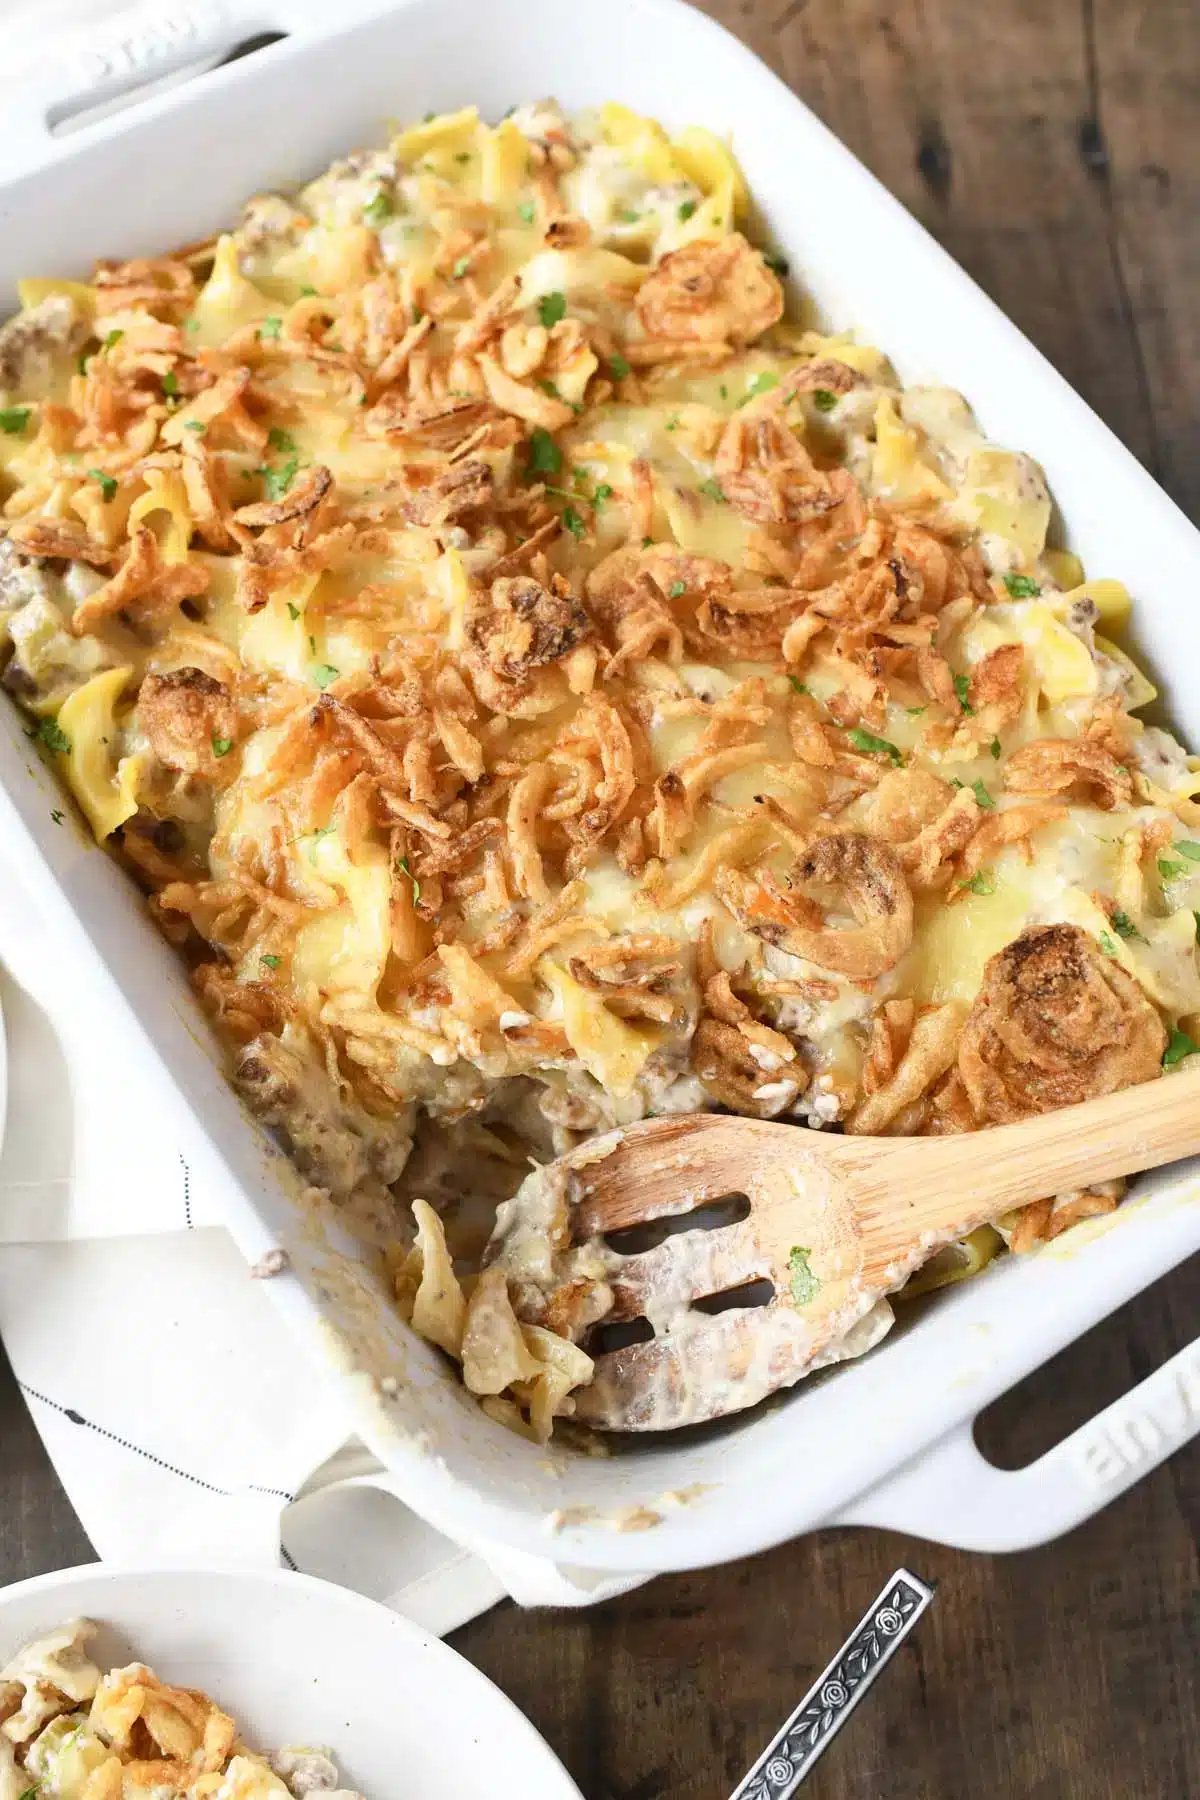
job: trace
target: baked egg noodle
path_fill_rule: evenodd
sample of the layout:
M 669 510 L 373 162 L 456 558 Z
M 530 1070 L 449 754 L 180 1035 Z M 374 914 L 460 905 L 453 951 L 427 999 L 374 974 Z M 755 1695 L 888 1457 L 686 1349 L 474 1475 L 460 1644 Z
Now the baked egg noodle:
M 543 1440 L 591 1376 L 590 1335 L 611 1302 L 605 1247 L 570 1245 L 568 1202 L 522 1182 L 531 1165 L 653 1112 L 713 1109 L 869 1134 L 970 1131 L 1158 1077 L 1192 1055 L 1199 1037 L 1200 761 L 1138 715 L 1156 691 L 1122 645 L 1130 595 L 1047 543 L 1052 504 L 1037 464 L 986 439 L 957 392 L 901 385 L 883 351 L 788 318 L 780 256 L 755 244 L 746 184 L 728 145 L 698 126 L 676 135 L 614 103 L 571 119 L 543 101 L 487 125 L 473 108 L 424 119 L 379 150 L 356 152 L 293 196 L 258 194 L 229 233 L 164 256 L 98 265 L 89 281 L 29 279 L 0 338 L 0 625 L 4 679 L 95 834 L 141 883 L 156 921 L 186 957 L 241 1094 L 385 1261 L 405 1317 L 454 1358 L 490 1413 Z M 977 1273 L 999 1250 L 1027 1251 L 1119 1201 L 1111 1185 L 1040 1200 L 933 1254 L 906 1294 Z M 868 1348 L 892 1320 L 883 1301 L 824 1360 Z
M 88 1619 L 75 1619 L 22 1646 L 0 1671 L 0 1800 L 32 1800 L 51 1795 L 57 1800 L 243 1800 L 296 1800 L 316 1790 L 329 1791 L 330 1800 L 363 1800 L 340 1784 L 332 1753 L 322 1746 L 289 1746 L 267 1758 L 243 1744 L 235 1720 L 202 1691 L 165 1685 L 144 1663 L 103 1670 L 88 1652 L 97 1625 Z

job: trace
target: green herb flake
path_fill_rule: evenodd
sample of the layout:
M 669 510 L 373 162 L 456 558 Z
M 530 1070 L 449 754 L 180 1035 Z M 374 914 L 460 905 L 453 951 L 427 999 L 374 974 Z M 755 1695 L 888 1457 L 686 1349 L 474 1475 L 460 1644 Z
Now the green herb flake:
M 1121 938 L 1144 943 L 1148 941 L 1124 911 L 1116 910 L 1111 916 L 1111 921 L 1114 929 Z
M 643 537 L 642 542 L 642 548 L 649 548 L 653 542 L 653 538 L 648 535 Z
M 669 591 L 669 598 L 675 599 L 683 596 L 686 591 L 686 583 L 682 580 L 678 580 L 671 584 Z
M 199 420 L 192 419 L 184 422 L 184 428 L 199 435 L 204 435 L 206 428 L 205 423 Z
M 53 717 L 41 718 L 36 727 L 36 737 L 48 749 L 57 754 L 68 754 L 71 748 L 71 740 Z
M 1104 955 L 1114 958 L 1118 956 L 1118 947 L 1116 942 L 1108 932 L 1102 932 L 1099 937 L 1100 947 Z
M 583 519 L 573 505 L 568 505 L 563 511 L 561 518 L 562 525 L 578 540 L 582 538 L 585 528 Z
M 272 448 L 281 452 L 290 454 L 296 452 L 297 446 L 291 434 L 278 426 L 271 426 L 268 435 L 268 442 Z
M 990 753 L 994 760 L 999 761 L 1002 753 L 1001 745 L 998 737 L 994 737 L 989 747 Z
M 698 486 L 698 491 L 714 501 L 723 504 L 727 498 L 716 479 L 711 477 L 703 481 Z
M 111 501 L 116 493 L 118 484 L 115 478 L 98 469 L 93 468 L 88 471 L 88 478 L 96 481 L 100 487 L 103 499 L 106 503 Z
M 848 738 L 852 745 L 862 753 L 886 755 L 896 767 L 902 766 L 903 756 L 898 747 L 889 741 L 860 727 L 854 727 L 848 731 Z
M 468 255 L 463 255 L 454 261 L 451 270 L 451 277 L 456 280 L 462 279 L 466 274 L 470 265 L 470 259 Z
M 1161 878 L 1165 882 L 1170 882 L 1187 873 L 1187 864 L 1160 857 L 1157 861 L 1157 868 Z
M 340 671 L 335 667 L 326 663 L 314 665 L 312 672 L 313 680 L 319 688 L 326 689 L 331 683 L 339 678 Z
M 1162 1068 L 1167 1069 L 1172 1068 L 1185 1058 L 1200 1051 L 1199 1047 L 1186 1032 L 1177 1028 L 1172 1030 L 1167 1047 L 1162 1056 Z
M 308 283 L 300 285 L 300 297 L 317 297 L 317 291 L 315 287 Z
M 397 865 L 398 870 L 404 874 L 411 883 L 412 891 L 412 903 L 415 907 L 419 902 L 421 891 L 421 884 L 412 871 L 407 856 L 400 858 Z
M 921 706 L 909 707 L 905 709 L 907 715 L 911 717 L 917 717 L 923 715 L 928 709 L 926 704 Z
M 973 714 L 975 710 L 968 700 L 970 681 L 966 674 L 956 674 L 953 679 L 954 690 L 964 714 Z
M 280 967 L 282 959 L 278 954 L 263 954 L 260 958 L 260 963 L 267 969 L 272 971 L 276 970 Z
M 211 742 L 213 753 L 218 758 L 224 758 L 233 749 L 233 742 L 231 738 L 221 737 L 215 731 L 212 735 Z
M 789 673 L 787 679 L 791 685 L 798 694 L 807 695 L 811 696 L 811 690 L 799 677 L 794 674 Z
M 592 497 L 592 504 L 595 511 L 600 512 L 607 501 L 611 498 L 613 491 L 611 484 L 607 483 L 601 483 L 596 488 Z
M 179 383 L 177 374 L 172 370 L 163 375 L 161 384 L 163 393 L 169 398 L 176 398 L 179 393 Z
M 61 825 L 65 819 L 65 814 L 62 810 L 54 809 L 50 814 L 52 821 L 57 825 Z M 29 1790 L 30 1793 L 35 1790 Z
M 282 321 L 279 316 L 269 316 L 261 322 L 259 329 L 259 335 L 261 339 L 270 340 L 279 339 Z
M 112 348 L 124 337 L 125 333 L 122 328 L 113 328 L 107 334 L 105 338 L 103 347 L 107 350 Z
M 184 329 L 190 334 L 196 334 L 201 330 L 200 321 L 190 316 L 184 323 Z
M 1031 577 L 1018 574 L 1004 574 L 1003 583 L 1012 599 L 1026 599 L 1038 596 L 1041 591 L 1040 585 Z
M 665 422 L 665 430 L 669 432 L 674 432 L 679 429 L 681 421 L 678 415 L 675 415 Z
M 82 376 L 86 376 L 91 357 L 93 352 L 83 351 L 78 357 L 76 366 L 78 373 Z
M 380 187 L 364 207 L 362 216 L 365 223 L 376 228 L 392 217 L 394 211 L 392 199 L 385 189 Z
M 622 223 L 631 224 L 638 222 L 640 215 L 636 210 L 629 208 L 619 208 L 616 212 L 617 219 Z
M 983 781 L 979 779 L 971 784 L 972 790 L 980 807 L 985 810 L 994 810 L 995 803 Z
M 296 476 L 299 465 L 298 458 L 293 454 L 283 466 L 264 466 L 258 471 L 262 476 L 268 499 L 276 503 L 286 494 Z
M 1174 843 L 1172 847 L 1178 853 L 1193 862 L 1200 862 L 1200 842 L 1185 840 Z
M 517 207 L 518 215 L 523 222 L 527 224 L 533 224 L 535 219 L 535 207 L 533 202 L 524 202 Z
M 618 353 L 613 353 L 608 360 L 608 370 L 611 378 L 615 381 L 619 381 L 628 377 L 631 371 L 631 366 L 625 357 Z
M 789 275 L 789 264 L 786 258 L 774 251 L 765 251 L 762 258 L 767 265 L 778 277 L 785 278 Z
M 681 222 L 686 222 L 695 214 L 698 205 L 697 201 L 689 199 L 681 202 L 678 208 L 678 217 Z
M 566 297 L 562 290 L 544 294 L 538 302 L 538 314 L 542 326 L 549 330 L 564 318 L 566 313 Z
M 286 604 L 289 617 L 294 621 L 300 619 L 300 609 L 289 601 Z
M 767 392 L 778 386 L 780 378 L 775 371 L 759 371 L 750 377 L 747 383 L 743 397 L 739 404 L 743 404 L 763 393 Z
M 995 879 L 988 870 L 982 870 L 960 885 L 960 891 L 969 891 L 977 895 L 986 897 L 995 894 Z
M 792 1246 L 788 1258 L 789 1283 L 792 1300 L 796 1306 L 803 1307 L 809 1304 L 819 1292 L 821 1283 L 810 1266 L 811 1249 L 799 1246 Z
M 832 390 L 818 388 L 812 391 L 812 401 L 817 410 L 823 413 L 831 412 L 837 404 L 839 396 Z
M 558 474 L 562 466 L 562 454 L 550 433 L 543 427 L 537 426 L 530 436 L 528 469 L 531 474 Z
M 18 435 L 24 431 L 30 418 L 31 408 L 27 406 L 0 409 L 0 430 L 9 435 Z

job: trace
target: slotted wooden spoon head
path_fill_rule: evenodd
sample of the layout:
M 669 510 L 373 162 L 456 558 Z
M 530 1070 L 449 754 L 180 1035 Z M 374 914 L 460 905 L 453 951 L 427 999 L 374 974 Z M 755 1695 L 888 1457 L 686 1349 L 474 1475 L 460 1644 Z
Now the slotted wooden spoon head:
M 864 1277 L 864 1252 L 842 1163 L 844 1139 L 742 1118 L 692 1114 L 651 1120 L 624 1131 L 598 1159 L 594 1143 L 566 1160 L 573 1165 L 572 1235 L 577 1243 L 598 1236 L 619 1244 L 616 1233 L 685 1215 L 734 1195 L 749 1203 L 744 1217 L 714 1229 L 680 1229 L 653 1247 L 619 1256 L 609 1278 L 615 1301 L 603 1325 L 647 1319 L 655 1336 L 597 1356 L 595 1381 L 576 1395 L 577 1417 L 600 1429 L 661 1430 L 714 1418 L 752 1404 L 820 1363 L 872 1310 L 880 1289 Z M 769 1282 L 774 1290 L 766 1304 L 708 1313 L 703 1303 L 756 1282 Z

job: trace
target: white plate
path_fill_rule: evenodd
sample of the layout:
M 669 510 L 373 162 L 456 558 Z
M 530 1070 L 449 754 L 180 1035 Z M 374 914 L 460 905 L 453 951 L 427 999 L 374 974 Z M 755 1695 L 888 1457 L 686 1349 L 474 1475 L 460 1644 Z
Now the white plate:
M 380 1605 L 316 1579 L 285 1571 L 109 1570 L 97 1565 L 41 1576 L 0 1591 L 0 1666 L 27 1640 L 68 1619 L 84 1615 L 104 1624 L 96 1659 L 109 1664 L 145 1660 L 165 1682 L 204 1689 L 238 1720 L 248 1744 L 264 1750 L 294 1742 L 332 1746 L 344 1784 L 372 1800 L 471 1800 L 495 1791 L 531 1800 L 580 1800 L 579 1791 L 531 1725 L 492 1683 L 439 1640 Z

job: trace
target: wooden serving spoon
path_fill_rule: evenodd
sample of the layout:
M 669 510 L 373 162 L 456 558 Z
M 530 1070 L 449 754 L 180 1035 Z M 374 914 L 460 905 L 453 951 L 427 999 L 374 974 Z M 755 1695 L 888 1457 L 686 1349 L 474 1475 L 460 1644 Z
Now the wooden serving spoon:
M 662 1430 L 736 1412 L 838 1355 L 847 1333 L 860 1332 L 859 1349 L 871 1342 L 869 1313 L 939 1247 L 1027 1201 L 1169 1163 L 1200 1150 L 1200 1075 L 1181 1074 L 1012 1124 L 962 1135 L 917 1139 L 843 1136 L 733 1116 L 697 1115 L 659 1117 L 580 1147 L 563 1159 L 574 1242 L 621 1233 L 738 1196 L 745 1216 L 716 1229 L 679 1229 L 652 1247 L 612 1258 L 613 1306 L 601 1322 L 601 1336 L 615 1323 L 649 1319 L 654 1336 L 596 1355 L 595 1381 L 575 1394 L 578 1418 L 601 1430 Z M 704 1302 L 765 1278 L 775 1289 L 768 1304 L 706 1311 Z

